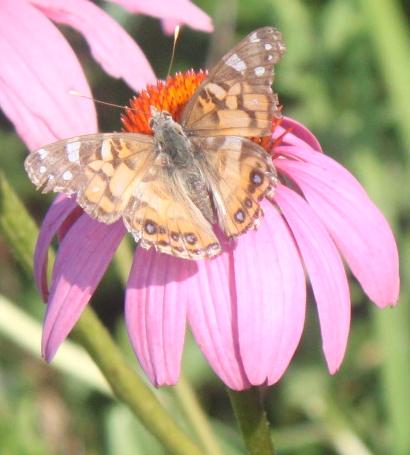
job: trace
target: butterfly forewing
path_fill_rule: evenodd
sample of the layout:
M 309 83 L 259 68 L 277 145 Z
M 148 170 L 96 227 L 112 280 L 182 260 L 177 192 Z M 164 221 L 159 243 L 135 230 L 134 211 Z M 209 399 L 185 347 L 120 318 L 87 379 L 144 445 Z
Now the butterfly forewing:
M 219 63 L 211 70 L 208 76 L 185 107 L 181 117 L 182 125 L 189 135 L 213 136 L 220 135 L 234 135 L 250 137 L 268 135 L 271 131 L 272 117 L 280 115 L 277 96 L 272 91 L 271 87 L 274 75 L 274 66 L 286 50 L 280 34 L 277 30 L 271 27 L 265 27 L 255 31 L 249 35 L 221 59 Z
M 100 221 L 111 223 L 120 218 L 133 192 L 137 181 L 142 178 L 150 168 L 155 158 L 152 136 L 132 133 L 106 133 L 87 135 L 57 142 L 33 152 L 28 156 L 25 162 L 25 167 L 28 174 L 33 183 L 44 192 L 55 191 L 69 194 L 76 193 L 78 204 L 91 216 Z

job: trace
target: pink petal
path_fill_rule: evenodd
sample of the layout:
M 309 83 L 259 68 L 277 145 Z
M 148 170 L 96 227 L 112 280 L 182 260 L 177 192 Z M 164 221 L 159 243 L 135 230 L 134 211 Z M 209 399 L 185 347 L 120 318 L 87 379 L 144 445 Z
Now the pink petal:
M 304 161 L 282 160 L 275 160 L 276 167 L 294 180 L 301 189 L 306 199 L 327 228 L 352 271 L 370 298 L 380 307 L 393 305 L 397 302 L 399 290 L 399 267 L 397 247 L 391 230 L 383 215 L 370 199 L 356 179 L 343 167 L 327 156 L 304 149 L 291 148 L 281 148 L 281 153 Z
M 213 31 L 213 27 L 211 18 L 195 5 L 187 0 L 173 0 L 171 5 L 168 0 L 109 0 L 121 5 L 125 8 L 134 13 L 140 13 L 152 16 L 163 20 L 163 26 L 168 33 L 172 33 L 176 24 L 184 24 L 188 25 L 192 28 L 207 32 Z
M 198 272 L 181 284 L 187 287 L 190 298 L 188 309 L 188 318 L 194 337 L 211 366 L 225 384 L 234 390 L 242 390 L 248 388 L 250 384 L 243 369 L 239 348 L 235 286 L 232 246 L 219 256 L 211 260 L 196 261 Z
M 341 258 L 332 240 L 316 214 L 297 193 L 282 185 L 278 185 L 275 199 L 291 229 L 308 273 L 318 309 L 323 345 L 323 349 L 330 373 L 335 373 L 343 359 L 347 343 L 350 324 L 350 299 L 348 283 Z
M 136 252 L 127 287 L 125 312 L 128 333 L 135 352 L 145 372 L 153 384 L 157 386 L 174 384 L 178 381 L 185 334 L 187 303 L 189 296 L 187 287 L 182 282 L 190 275 L 196 272 L 195 262 L 178 259 L 169 255 L 158 253 L 152 249 L 148 251 L 140 248 Z
M 0 9 L 0 52 L 2 56 L 2 64 L 0 68 L 0 103 L 5 113 L 14 124 L 18 133 L 31 149 L 37 148 L 45 143 L 61 138 L 97 131 L 95 108 L 93 104 L 67 94 L 70 89 L 75 89 L 87 95 L 91 95 L 89 87 L 76 57 L 69 45 L 54 25 L 27 2 L 22 0 L 3 0 Z
M 48 211 L 42 223 L 36 245 L 34 256 L 34 276 L 36 284 L 44 300 L 46 301 L 48 297 L 47 268 L 48 262 L 48 250 L 54 237 L 69 215 L 76 209 L 76 201 L 63 195 L 58 195 L 48 210 Z
M 105 71 L 114 77 L 124 79 L 130 87 L 137 91 L 145 87 L 147 83 L 152 83 L 156 81 L 154 73 L 144 54 L 135 42 L 122 27 L 100 8 L 91 2 L 84 0 L 29 0 L 52 20 L 68 25 L 79 31 L 86 39 L 90 47 L 92 55 L 101 65 Z
M 84 308 L 102 277 L 114 253 L 125 233 L 125 229 L 121 221 L 108 225 L 92 220 L 89 216 L 84 214 L 76 222 L 65 236 L 59 248 L 54 269 L 49 301 L 43 327 L 42 352 L 47 361 L 51 360 L 59 346 L 67 336 L 80 316 Z
M 323 152 L 320 143 L 310 130 L 308 130 L 305 126 L 293 119 L 288 117 L 284 116 L 280 125 L 276 127 L 272 135 L 274 139 L 279 137 L 284 134 L 281 142 L 285 145 L 292 145 L 304 147 L 309 146 L 315 151 L 319 152 Z
M 305 315 L 306 292 L 304 271 L 294 241 L 284 221 L 275 208 L 268 201 L 264 206 L 265 216 L 257 231 L 253 231 L 241 236 L 234 254 L 234 273 L 236 284 L 237 314 L 238 321 L 237 326 L 240 348 L 240 353 L 247 377 L 252 385 L 271 384 L 279 380 L 288 366 L 299 342 L 303 328 Z

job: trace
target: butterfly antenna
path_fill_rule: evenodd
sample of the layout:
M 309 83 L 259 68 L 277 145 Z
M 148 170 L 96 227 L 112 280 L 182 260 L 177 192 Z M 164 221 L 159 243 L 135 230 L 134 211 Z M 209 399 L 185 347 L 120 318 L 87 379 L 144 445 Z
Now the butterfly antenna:
M 174 60 L 176 48 L 176 44 L 178 39 L 180 30 L 180 26 L 178 25 L 177 25 L 174 30 L 174 36 L 172 50 L 171 57 L 167 72 L 164 83 L 166 84 L 166 82 L 170 74 Z M 162 93 L 161 100 L 161 110 L 163 110 L 164 98 L 164 93 Z
M 175 55 L 176 45 L 178 39 L 180 28 L 180 27 L 181 26 L 177 25 L 174 30 L 174 37 L 172 51 L 171 57 L 167 73 L 166 78 L 166 79 L 169 77 L 172 67 L 174 60 Z
M 103 101 L 94 98 L 83 94 L 74 90 L 70 90 L 68 93 L 73 96 L 75 96 L 90 100 L 96 103 L 108 106 L 122 109 L 133 110 L 138 111 L 138 109 L 132 108 L 128 106 L 124 105 L 120 105 Z

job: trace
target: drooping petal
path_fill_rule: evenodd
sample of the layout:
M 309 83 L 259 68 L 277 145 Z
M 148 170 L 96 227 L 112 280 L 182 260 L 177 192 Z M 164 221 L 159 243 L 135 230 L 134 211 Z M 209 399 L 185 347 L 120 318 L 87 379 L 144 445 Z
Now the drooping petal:
M 275 199 L 291 229 L 308 273 L 318 309 L 323 345 L 323 349 L 330 373 L 335 373 L 343 359 L 347 343 L 350 325 L 350 300 L 349 289 L 346 275 L 341 258 L 330 236 L 315 213 L 303 199 L 297 193 L 282 185 L 279 185 L 276 192 Z
M 103 275 L 114 253 L 125 233 L 125 229 L 122 222 L 118 222 L 108 225 L 92 220 L 89 216 L 84 214 L 75 223 L 65 236 L 59 248 L 54 269 L 49 301 L 47 307 L 43 328 L 42 347 L 42 352 L 47 361 L 51 360 L 60 345 L 72 329 Z
M 234 253 L 234 273 L 236 284 L 237 313 L 238 323 L 237 327 L 240 347 L 240 353 L 246 374 L 252 385 L 273 384 L 283 375 L 298 345 L 303 328 L 305 316 L 306 290 L 304 270 L 292 236 L 282 218 L 275 208 L 268 202 L 263 205 L 265 216 L 257 231 L 248 232 L 238 240 L 238 245 Z
M 127 329 L 133 348 L 145 372 L 153 384 L 157 386 L 174 384 L 178 381 L 185 334 L 186 317 L 189 287 L 182 285 L 185 279 L 196 272 L 196 266 L 194 262 L 183 260 L 164 254 L 158 253 L 153 250 L 146 250 L 139 248 L 135 255 L 127 286 L 125 309 L 125 314 Z
M 61 138 L 95 132 L 97 128 L 94 104 L 69 95 L 69 90 L 75 89 L 91 97 L 89 87 L 76 56 L 57 28 L 41 13 L 26 1 L 20 0 L 5 0 L 1 2 L 0 15 L 0 52 L 2 56 L 2 63 L 0 67 L 0 104 L 5 113 L 13 123 L 19 135 L 31 149 L 37 148 L 45 143 Z
M 399 290 L 399 267 L 397 247 L 390 227 L 382 214 L 372 201 L 359 183 L 347 170 L 330 158 L 322 154 L 311 152 L 306 149 L 282 147 L 280 152 L 300 161 L 277 159 L 275 163 L 279 170 L 294 180 L 301 189 L 310 206 L 314 209 L 317 215 L 330 232 L 337 246 L 354 274 L 371 300 L 381 307 L 393 305 L 397 302 Z
M 291 118 L 284 116 L 281 121 L 279 125 L 275 127 L 272 137 L 274 139 L 282 137 L 281 142 L 282 144 L 300 146 L 306 148 L 307 145 L 317 152 L 323 152 L 322 148 L 318 139 L 314 136 L 312 132 L 303 125 L 295 120 Z
M 36 284 L 44 300 L 46 301 L 48 297 L 47 269 L 48 261 L 48 252 L 51 242 L 58 231 L 68 217 L 76 208 L 76 201 L 64 195 L 58 195 L 48 210 L 41 226 L 34 254 L 34 276 Z
M 188 319 L 194 336 L 203 353 L 214 370 L 227 386 L 234 390 L 242 390 L 248 388 L 250 384 L 243 369 L 239 348 L 237 317 L 236 298 L 232 246 L 225 245 L 225 252 L 211 260 L 197 261 L 198 272 L 182 283 L 189 288 L 190 299 L 188 309 Z
M 135 42 L 121 26 L 100 8 L 88 0 L 29 0 L 52 20 L 68 25 L 79 31 L 84 36 L 88 43 L 93 57 L 100 63 L 104 70 L 112 76 L 118 78 L 123 78 L 128 85 L 138 92 L 149 83 L 154 83 L 156 79 L 153 71 L 143 52 Z
M 166 32 L 172 33 L 176 25 L 181 24 L 185 24 L 193 28 L 206 32 L 211 32 L 213 27 L 211 18 L 199 8 L 188 0 L 174 0 L 171 5 L 168 0 L 109 0 L 121 5 L 125 8 L 134 13 L 139 13 L 149 15 L 163 20 L 163 25 Z

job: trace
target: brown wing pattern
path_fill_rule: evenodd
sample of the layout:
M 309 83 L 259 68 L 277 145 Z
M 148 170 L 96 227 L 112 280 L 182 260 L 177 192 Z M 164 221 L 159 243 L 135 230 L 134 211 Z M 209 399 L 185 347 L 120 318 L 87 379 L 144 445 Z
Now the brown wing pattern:
M 238 135 L 247 137 L 268 135 L 271 131 L 271 123 L 273 116 L 280 116 L 277 95 L 273 93 L 271 87 L 274 75 L 274 65 L 279 61 L 285 50 L 285 46 L 282 40 L 280 32 L 271 27 L 265 27 L 255 31 L 249 35 L 221 59 L 219 63 L 213 68 L 184 109 L 181 118 L 181 124 L 189 135 L 215 136 L 220 135 Z
M 106 133 L 87 135 L 57 142 L 35 151 L 28 156 L 25 162 L 25 167 L 28 174 L 33 183 L 44 192 L 54 191 L 70 194 L 77 193 L 77 202 L 89 215 L 98 220 L 109 224 L 120 218 L 124 209 L 127 205 L 135 187 L 136 182 L 143 177 L 154 161 L 155 157 L 152 137 L 146 135 L 131 133 Z
M 139 182 L 124 214 L 124 221 L 127 228 L 142 247 L 147 249 L 153 246 L 159 251 L 183 258 L 190 259 L 198 259 L 215 256 L 221 252 L 220 246 L 210 224 L 204 217 L 201 212 L 192 202 L 186 194 L 177 173 L 173 173 L 167 164 L 167 157 L 159 154 L 154 164 L 144 178 Z
M 203 166 L 211 185 L 211 190 L 220 226 L 228 237 L 235 237 L 245 232 L 252 227 L 256 227 L 263 213 L 258 202 L 266 195 L 272 195 L 276 181 L 276 172 L 269 154 L 260 146 L 248 139 L 235 136 L 193 138 L 192 140 L 198 149 L 202 149 L 201 157 L 208 162 Z

